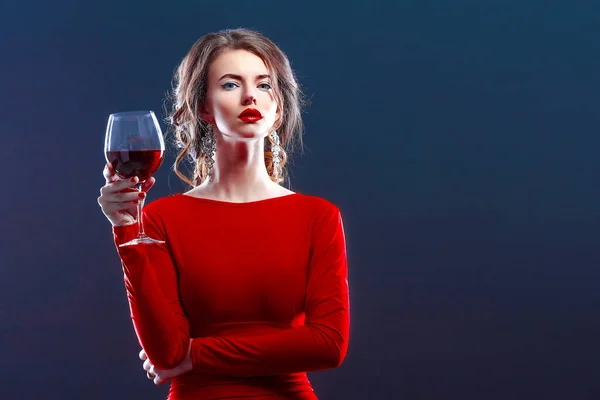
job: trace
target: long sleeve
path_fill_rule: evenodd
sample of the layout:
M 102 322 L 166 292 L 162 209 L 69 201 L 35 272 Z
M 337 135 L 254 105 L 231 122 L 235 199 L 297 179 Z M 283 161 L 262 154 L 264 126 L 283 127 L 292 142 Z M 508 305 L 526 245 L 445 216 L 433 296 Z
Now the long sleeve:
M 311 252 L 309 261 L 305 302 L 305 325 L 254 336 L 206 337 L 194 339 L 192 343 L 192 360 L 195 372 L 239 376 L 273 375 L 297 372 L 304 372 L 338 367 L 346 355 L 349 337 L 349 296 L 346 249 L 342 219 L 339 210 L 335 207 L 331 206 L 324 209 L 316 220 L 311 233 Z
M 167 245 L 142 245 L 121 247 L 117 246 L 134 238 L 137 234 L 137 224 L 113 227 L 114 240 L 122 262 L 125 284 L 133 325 L 140 344 L 147 354 L 151 362 L 159 369 L 170 369 L 179 365 L 187 354 L 190 337 L 190 323 L 181 306 L 177 280 L 177 272 Z M 146 232 L 151 238 L 166 240 L 165 228 L 158 221 L 144 213 L 144 223 Z

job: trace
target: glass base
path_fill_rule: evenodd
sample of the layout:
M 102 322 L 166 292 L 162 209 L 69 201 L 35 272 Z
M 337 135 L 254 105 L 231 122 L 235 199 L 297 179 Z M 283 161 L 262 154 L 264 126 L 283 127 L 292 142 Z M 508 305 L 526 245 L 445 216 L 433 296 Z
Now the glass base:
M 163 244 L 166 242 L 159 240 L 153 239 L 145 235 L 141 235 L 136 238 L 128 242 L 119 245 L 119 247 L 132 246 L 132 245 L 149 244 Z

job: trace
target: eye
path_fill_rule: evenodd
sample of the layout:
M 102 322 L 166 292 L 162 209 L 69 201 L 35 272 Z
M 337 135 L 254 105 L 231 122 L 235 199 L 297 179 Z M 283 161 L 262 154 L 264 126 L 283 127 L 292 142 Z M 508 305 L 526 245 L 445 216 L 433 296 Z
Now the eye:
M 234 83 L 232 82 L 228 82 L 222 85 L 221 85 L 224 89 L 229 90 L 233 89 L 238 86 Z
M 271 89 L 271 85 L 267 83 L 260 83 L 258 87 L 264 90 L 269 90 Z

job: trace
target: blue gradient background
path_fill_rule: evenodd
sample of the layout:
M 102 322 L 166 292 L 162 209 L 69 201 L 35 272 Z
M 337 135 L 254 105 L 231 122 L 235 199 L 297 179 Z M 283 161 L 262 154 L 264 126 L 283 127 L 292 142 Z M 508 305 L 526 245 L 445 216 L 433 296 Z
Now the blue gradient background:
M 352 334 L 348 357 L 340 369 L 309 374 L 321 399 L 600 399 L 600 319 L 599 190 L 600 4 L 595 1 L 451 1 L 212 2 L 86 2 L 76 1 L 45 2 L 37 1 L 4 2 L 0 14 L 0 118 L 2 173 L 2 222 L 0 300 L 0 398 L 39 399 L 164 399 L 168 386 L 155 387 L 145 376 L 137 356 L 139 348 L 130 322 L 121 271 L 109 227 L 96 202 L 103 179 L 103 138 L 108 113 L 149 108 L 164 118 L 164 102 L 175 66 L 198 37 L 223 28 L 250 27 L 265 33 L 286 51 L 312 104 L 306 111 L 305 155 L 294 160 L 292 190 L 326 197 L 343 209 L 351 270 Z M 169 168 L 174 158 L 172 148 L 148 201 L 185 189 Z M 199 231 L 211 231 L 199 221 Z

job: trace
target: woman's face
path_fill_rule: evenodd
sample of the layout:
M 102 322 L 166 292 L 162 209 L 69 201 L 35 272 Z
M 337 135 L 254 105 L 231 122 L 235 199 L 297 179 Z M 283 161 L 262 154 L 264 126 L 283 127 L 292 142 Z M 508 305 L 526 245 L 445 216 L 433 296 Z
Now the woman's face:
M 263 138 L 269 133 L 280 114 L 277 105 L 268 70 L 261 58 L 245 50 L 226 50 L 217 57 L 210 65 L 208 73 L 208 84 L 206 104 L 201 113 L 201 118 L 210 123 L 223 135 L 235 139 L 252 139 Z

